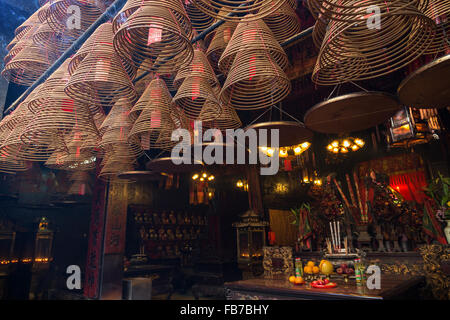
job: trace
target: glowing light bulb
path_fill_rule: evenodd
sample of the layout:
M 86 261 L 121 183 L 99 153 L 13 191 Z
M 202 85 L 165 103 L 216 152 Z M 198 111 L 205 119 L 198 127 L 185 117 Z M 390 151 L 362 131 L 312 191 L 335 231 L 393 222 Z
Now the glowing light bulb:
M 200 176 L 198 174 L 194 174 L 192 177 L 193 180 L 195 180 Z
M 309 142 L 305 142 L 300 145 L 303 149 L 304 149 L 308 148 L 310 145 L 310 143 Z
M 361 139 L 355 139 L 355 144 L 359 146 L 360 147 L 361 147 L 365 144 L 363 140 Z
M 267 151 L 268 156 L 271 156 L 269 157 L 273 156 L 275 150 L 272 148 L 268 148 Z
M 343 146 L 346 148 L 350 147 L 351 143 L 350 145 L 350 141 L 346 140 L 343 141 Z
M 333 148 L 333 152 L 336 153 L 340 152 L 339 151 L 339 149 L 337 148 Z
M 339 142 L 337 141 L 333 141 L 331 144 L 332 147 L 337 148 L 339 146 Z
M 352 146 L 352 150 L 355 151 L 357 151 L 359 149 L 358 144 L 357 146 L 356 144 Z
M 203 178 L 206 178 L 207 176 L 206 172 L 205 174 L 204 172 L 202 175 Z
M 281 148 L 279 152 L 279 156 L 282 157 L 286 157 L 288 156 L 288 152 L 286 148 Z
M 341 148 L 341 153 L 348 153 L 348 149 L 344 147 Z

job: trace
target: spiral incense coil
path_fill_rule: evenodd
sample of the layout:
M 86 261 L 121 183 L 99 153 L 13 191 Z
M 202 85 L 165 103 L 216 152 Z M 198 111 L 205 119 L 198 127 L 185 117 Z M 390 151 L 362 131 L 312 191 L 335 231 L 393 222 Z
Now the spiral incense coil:
M 209 82 L 205 78 L 199 77 L 189 77 L 184 80 L 173 99 L 174 103 L 175 103 L 182 108 L 187 118 L 191 120 L 197 120 L 201 112 L 207 112 L 210 116 L 214 115 L 216 119 L 221 113 L 220 103 Z
M 153 148 L 162 148 L 166 147 L 166 142 L 162 143 L 163 142 L 157 143 L 157 142 L 162 132 L 167 132 L 171 135 L 172 132 L 176 127 L 171 116 L 171 101 L 167 101 L 166 99 L 161 99 L 157 100 L 149 99 L 147 103 L 134 123 L 132 128 L 129 134 L 129 138 L 140 141 L 143 148 L 146 150 Z
M 3 173 L 10 174 L 14 174 L 17 172 L 23 172 L 28 170 L 31 168 L 31 164 L 27 162 L 22 160 L 18 160 L 11 157 L 5 156 L 0 156 L 0 172 Z
M 137 11 L 143 10 L 145 7 L 154 8 L 156 7 L 166 9 L 170 11 L 170 15 L 173 16 L 179 26 L 184 32 L 189 39 L 192 37 L 192 28 L 190 19 L 188 15 L 184 6 L 180 0 L 166 0 L 162 1 L 156 0 L 128 0 L 122 9 L 116 16 L 113 20 L 113 28 L 114 34 L 126 23 L 130 16 L 134 14 Z M 149 11 L 146 8 L 145 11 Z
M 157 108 L 161 108 L 166 111 L 170 110 L 172 98 L 163 79 L 158 78 L 152 80 L 143 93 L 140 98 L 133 107 L 129 113 L 138 115 L 139 113 L 150 105 L 154 106 Z
M 212 86 L 218 83 L 217 78 L 204 52 L 199 49 L 194 49 L 194 57 L 191 63 L 187 66 L 180 68 L 175 78 L 175 82 L 177 86 L 181 85 L 184 79 L 191 76 L 194 77 L 201 77 L 209 81 Z
M 108 114 L 104 119 L 103 123 L 100 125 L 99 130 L 102 131 L 107 129 L 113 126 L 115 122 L 119 123 L 120 127 L 120 121 L 124 121 L 128 123 L 130 120 L 133 124 L 137 117 L 135 114 L 130 113 L 133 106 L 133 102 L 126 98 L 119 98 L 115 103 Z
M 129 183 L 132 181 L 117 178 L 117 175 L 122 172 L 130 171 L 134 171 L 134 161 L 123 161 L 117 160 L 112 156 L 105 159 L 104 164 L 98 176 L 98 178 L 102 180 L 107 182 L 122 183 Z
M 220 116 L 212 121 L 203 122 L 203 126 L 209 128 L 216 128 L 222 131 L 229 129 L 236 129 L 242 127 L 242 123 L 234 108 L 226 104 L 222 104 L 222 112 Z
M 86 149 L 83 150 L 81 147 L 83 142 L 81 138 L 77 140 L 74 138 L 67 146 L 67 155 L 63 159 L 65 165 L 63 169 L 73 171 L 88 171 L 94 169 L 96 166 L 96 158 L 93 153 Z
M 47 9 L 44 8 L 39 8 L 36 12 L 32 14 L 29 18 L 18 27 L 15 30 L 14 35 L 15 33 L 15 37 L 18 40 L 22 39 L 32 28 L 40 24 L 40 22 L 39 15 Z
M 432 19 L 435 23 L 437 27 L 437 34 L 429 48 L 427 49 L 426 54 L 434 54 L 445 51 L 450 47 L 450 21 L 448 20 L 450 17 L 450 0 L 428 0 L 429 2 L 427 8 L 423 11 L 426 16 Z
M 176 71 L 181 67 L 190 63 L 193 57 L 193 49 L 190 41 L 190 37 L 181 27 L 180 23 L 175 17 L 171 10 L 161 6 L 143 6 L 129 17 L 126 23 L 121 26 L 114 35 L 114 47 L 119 55 L 137 66 L 142 65 L 150 70 L 157 71 L 161 73 L 170 73 Z
M 263 20 L 272 32 L 276 40 L 280 43 L 299 33 L 301 30 L 301 24 L 299 19 L 295 11 L 290 4 L 287 2 L 282 5 L 282 6 L 272 13 L 264 18 Z
M 18 159 L 32 161 L 46 161 L 51 154 L 56 150 L 61 150 L 65 148 L 64 142 L 61 136 L 57 135 L 53 135 L 51 140 L 49 138 L 49 144 L 30 144 L 24 143 L 21 139 L 22 134 L 26 128 L 27 124 L 28 118 L 18 124 L 7 138 L 3 143 L 0 148 L 0 154 L 8 154 Z
M 56 57 L 51 55 L 44 49 L 33 44 L 21 50 L 6 64 L 2 74 L 8 80 L 20 85 L 28 86 L 38 79 L 56 59 Z
M 58 56 L 66 50 L 72 43 L 76 39 L 66 35 L 64 32 L 57 32 L 53 31 L 47 23 L 42 23 L 39 28 L 33 36 L 33 40 L 36 45 L 44 47 L 49 51 L 52 51 L 53 54 Z
M 239 21 L 243 15 L 250 14 L 254 15 L 248 19 L 255 20 L 263 18 L 279 8 L 287 0 L 262 0 L 258 1 L 240 0 L 231 1 L 209 0 L 192 0 L 192 4 L 196 6 L 201 11 L 210 16 L 221 20 L 230 21 Z
M 91 177 L 88 171 L 76 171 L 72 173 L 71 174 L 69 180 L 69 181 L 73 182 L 68 191 L 66 192 L 70 195 L 82 195 L 91 194 L 92 192 L 90 185 L 92 183 L 91 178 Z
M 74 23 L 74 27 L 70 29 L 71 35 L 75 37 L 83 33 L 92 23 L 96 21 L 109 5 L 112 1 L 95 1 L 73 0 L 57 0 L 51 2 L 47 10 L 47 21 L 52 29 L 56 32 L 60 32 L 62 29 L 66 28 L 69 23 Z M 77 12 L 78 7 L 80 14 L 79 21 L 79 25 L 75 24 L 76 20 L 74 16 Z
M 233 33 L 236 28 L 237 24 L 236 22 L 226 22 L 217 28 L 211 41 L 206 52 L 207 57 L 211 62 L 212 66 L 216 72 L 219 72 L 218 63 L 220 58 L 232 37 Z
M 341 50 L 338 55 L 331 57 L 325 62 L 320 64 L 316 63 L 312 74 L 317 76 L 316 81 L 323 85 L 327 84 L 332 85 L 338 83 L 344 83 L 350 81 L 356 77 L 367 72 L 371 69 L 368 62 L 359 50 L 355 50 L 355 52 L 345 52 Z M 336 53 L 339 49 L 337 47 Z
M 105 50 L 105 46 L 109 46 L 113 43 L 114 34 L 112 30 L 112 23 L 107 22 L 100 25 L 73 56 L 68 68 L 70 75 L 72 75 L 83 59 L 89 54 L 92 56 L 103 57 L 103 53 Z M 126 60 L 121 58 L 121 62 L 126 71 L 132 80 L 136 75 L 136 68 Z
M 190 2 L 184 7 L 186 7 L 186 11 L 189 17 L 192 24 L 192 26 L 198 33 L 202 32 L 214 23 L 215 19 L 212 17 L 206 14 L 200 10 Z
M 227 104 L 236 109 L 247 110 L 257 109 L 269 107 L 284 99 L 291 92 L 291 84 L 287 76 L 284 72 L 272 58 L 268 53 L 259 50 L 253 51 L 242 52 L 237 55 L 221 91 L 220 98 L 223 103 Z
M 319 49 L 321 48 L 326 32 L 327 32 L 328 20 L 320 18 L 316 20 L 312 34 L 312 37 L 314 45 Z
M 339 21 L 331 21 L 319 54 L 312 77 L 314 83 L 327 85 L 342 83 L 343 79 L 352 81 L 370 79 L 391 73 L 403 67 L 416 59 L 425 52 L 433 40 L 435 33 L 435 27 L 433 21 L 419 12 L 417 8 L 411 6 L 406 9 L 396 11 L 392 14 L 384 14 L 383 21 L 383 26 L 380 30 L 367 28 L 365 24 L 357 25 Z M 346 61 L 345 65 L 340 61 Z
M 95 43 L 96 48 L 95 52 L 89 53 L 79 64 L 70 78 L 65 88 L 66 93 L 74 99 L 89 105 L 108 107 L 112 105 L 119 98 L 126 98 L 133 102 L 136 98 L 136 94 L 132 82 L 119 57 L 115 52 L 111 43 Z
M 140 144 L 138 140 L 128 138 L 131 128 L 127 126 L 126 128 L 125 126 L 120 128 L 108 128 L 102 137 L 99 147 L 103 149 L 107 152 L 109 150 L 123 150 L 123 152 L 118 152 L 117 157 L 136 158 L 142 155 L 143 151 Z
M 45 166 L 52 169 L 59 170 L 64 170 L 66 167 L 66 162 L 63 160 L 66 158 L 67 154 L 67 150 L 57 150 L 52 153 L 44 163 Z
M 353 22 L 361 22 L 365 24 L 368 18 L 373 11 L 369 9 L 373 6 L 377 7 L 381 9 L 380 18 L 383 19 L 384 14 L 392 14 L 410 7 L 415 8 L 419 10 L 424 11 L 427 6 L 429 0 L 394 0 L 387 2 L 383 0 L 369 0 L 365 1 L 353 0 L 307 0 L 307 7 L 315 18 L 326 18 L 330 20 L 352 23 Z
M 239 23 L 231 39 L 221 57 L 220 57 L 218 65 L 220 70 L 225 74 L 227 74 L 232 65 L 237 53 L 253 50 L 257 50 L 267 52 L 278 65 L 284 70 L 288 64 L 288 59 L 286 54 L 279 44 L 270 30 L 262 20 L 254 21 L 246 21 L 246 20 Z

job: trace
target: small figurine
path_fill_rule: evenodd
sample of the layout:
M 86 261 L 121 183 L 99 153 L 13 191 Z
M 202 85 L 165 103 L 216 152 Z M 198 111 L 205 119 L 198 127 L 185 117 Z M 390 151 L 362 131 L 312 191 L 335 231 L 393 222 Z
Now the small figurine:
M 180 228 L 181 227 L 177 227 L 175 232 L 175 236 L 177 240 L 181 240 L 183 239 L 183 235 Z
M 188 229 L 183 229 L 183 239 L 186 240 L 190 240 L 190 232 L 189 234 Z
M 178 211 L 177 216 L 177 223 L 180 225 L 184 224 L 184 219 L 180 211 L 179 213 Z
M 160 219 L 157 213 L 153 213 L 152 216 L 153 214 L 153 224 L 157 225 L 161 223 Z
M 184 223 L 186 224 L 190 224 L 191 222 L 191 220 L 187 212 L 185 212 L 184 217 Z
M 175 240 L 175 235 L 172 229 L 168 229 L 167 232 L 167 236 L 168 240 Z
M 152 240 L 158 240 L 158 236 L 154 228 L 150 228 L 149 231 L 149 239 Z
M 166 211 L 162 212 L 161 216 L 161 220 L 162 224 L 169 224 L 169 219 L 166 212 L 164 212 Z
M 146 240 L 148 239 L 148 235 L 146 231 L 144 226 L 142 226 L 139 231 L 140 232 L 140 236 L 142 240 Z
M 158 231 L 159 240 L 167 240 L 167 235 L 164 229 L 162 228 L 161 227 Z
M 172 210 L 169 215 L 169 220 L 171 224 L 176 224 L 177 222 L 177 220 L 174 212 Z

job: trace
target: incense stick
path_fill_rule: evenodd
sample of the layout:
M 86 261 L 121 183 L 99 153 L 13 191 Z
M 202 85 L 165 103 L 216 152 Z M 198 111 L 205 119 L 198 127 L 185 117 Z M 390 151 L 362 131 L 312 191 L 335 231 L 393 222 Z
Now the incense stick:
M 360 210 L 360 215 L 362 219 L 363 217 L 363 208 L 361 198 L 359 183 L 359 180 L 357 176 L 356 172 L 353 173 L 354 177 L 354 178 L 356 190 L 358 201 L 359 208 Z
M 351 183 L 350 177 L 349 174 L 346 174 L 346 178 L 348 186 L 349 193 L 351 198 L 353 208 L 354 207 L 358 206 L 357 205 L 355 198 L 355 197 Z

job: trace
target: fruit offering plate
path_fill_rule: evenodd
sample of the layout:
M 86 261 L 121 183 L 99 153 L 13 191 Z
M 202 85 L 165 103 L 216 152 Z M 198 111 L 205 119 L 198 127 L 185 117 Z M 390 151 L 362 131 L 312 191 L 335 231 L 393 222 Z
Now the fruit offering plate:
M 328 289 L 337 287 L 337 284 L 333 282 L 330 282 L 326 284 L 320 284 L 314 281 L 311 283 L 311 287 L 321 289 Z

